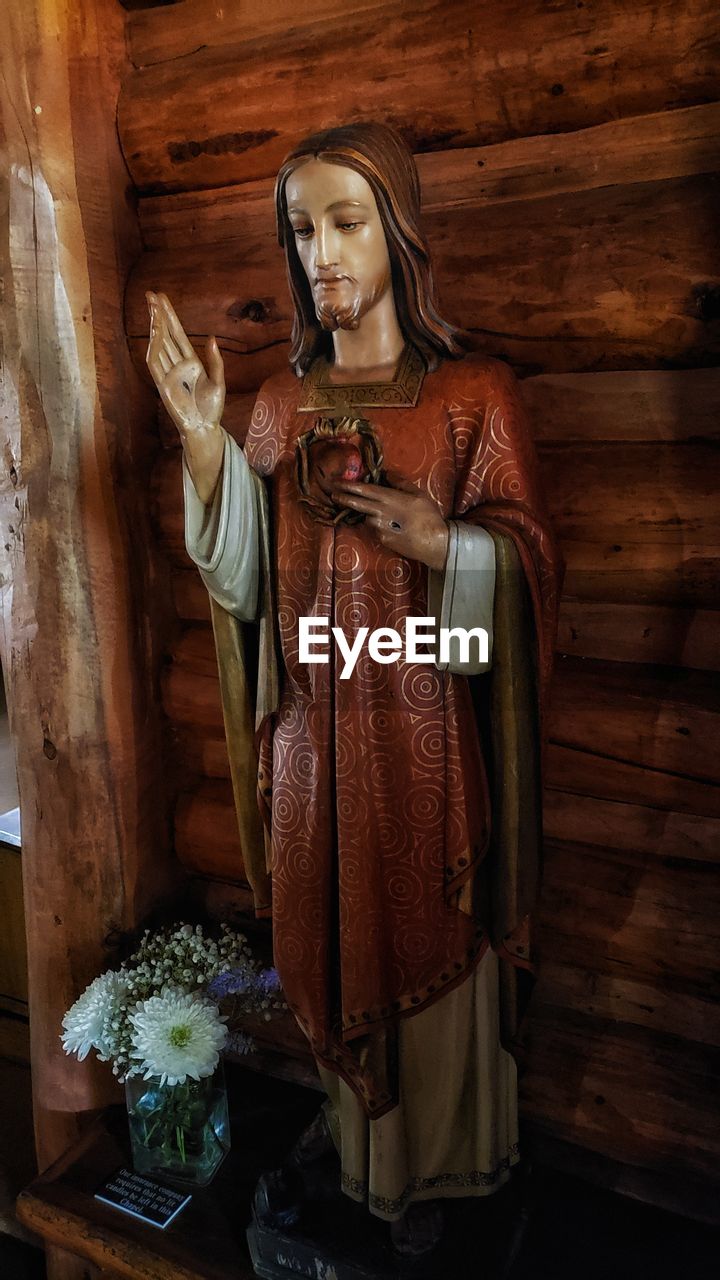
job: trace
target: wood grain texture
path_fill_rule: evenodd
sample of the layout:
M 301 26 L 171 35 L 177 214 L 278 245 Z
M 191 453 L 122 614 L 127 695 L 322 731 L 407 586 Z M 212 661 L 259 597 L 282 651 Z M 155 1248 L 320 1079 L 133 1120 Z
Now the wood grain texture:
M 720 784 L 720 762 L 707 751 L 707 743 L 716 741 L 720 726 L 720 683 L 713 673 L 629 663 L 612 663 L 564 657 L 557 662 L 552 692 L 549 725 L 550 742 L 633 764 L 645 769 L 659 771 L 714 785 Z
M 716 1188 L 717 1152 L 717 1128 L 708 1125 L 708 1086 L 718 1070 L 718 1049 L 639 1027 L 557 1008 L 536 1019 L 530 1039 L 532 1065 L 521 1085 L 521 1110 L 548 1136 L 563 1137 L 586 1149 L 669 1176 L 679 1186 L 687 1175 L 697 1177 Z
M 607 541 L 596 541 L 564 541 L 563 547 L 566 569 L 563 592 L 567 598 L 608 603 L 662 605 L 716 609 L 720 606 L 720 549 L 716 546 L 704 546 L 687 541 L 682 543 Z
M 175 819 L 176 851 L 181 862 L 191 873 L 234 883 L 247 884 L 243 864 L 231 785 L 228 778 L 227 782 L 216 780 L 204 780 L 180 797 Z
M 460 208 L 476 208 L 559 195 L 613 185 L 625 185 L 717 172 L 720 167 L 720 103 L 713 102 L 697 106 L 635 116 L 571 132 L 516 138 L 482 147 L 466 147 L 416 155 L 421 185 L 423 210 L 426 214 Z M 272 236 L 274 225 L 273 178 L 224 187 L 144 197 L 139 202 L 139 216 L 144 245 L 149 251 L 184 248 L 191 240 L 195 245 L 219 243 L 242 234 Z
M 620 662 L 639 662 L 678 666 L 701 670 L 720 671 L 720 610 L 709 610 L 590 602 L 564 599 L 561 605 L 557 649 L 560 654 Z
M 403 1 L 366 12 L 331 8 L 315 26 L 273 31 L 272 40 L 263 37 L 268 21 L 262 18 L 254 41 L 252 22 L 213 22 L 210 3 L 196 10 L 197 22 L 183 56 L 171 55 L 169 43 L 162 62 L 138 70 L 124 82 L 119 111 L 119 134 L 132 177 L 139 189 L 169 190 L 219 186 L 272 176 L 291 145 L 304 134 L 341 120 L 374 119 L 396 124 L 417 152 L 494 143 L 514 137 L 574 130 L 620 117 L 717 100 L 719 79 L 712 53 L 718 39 L 716 8 L 711 0 L 688 0 L 681 11 L 658 0 L 644 0 L 630 10 L 619 0 L 598 0 L 590 15 L 584 5 L 547 6 L 540 0 L 515 0 L 479 9 L 469 0 L 448 6 L 437 0 Z M 171 43 L 173 22 L 161 13 L 155 31 L 164 25 Z M 134 44 L 134 56 L 139 63 L 156 55 Z M 208 47 L 206 35 L 214 29 L 222 42 Z
M 704 176 L 599 189 L 473 210 L 457 209 L 429 215 L 425 220 L 446 315 L 471 333 L 476 348 L 509 359 L 527 373 L 715 365 L 720 354 L 720 321 L 711 302 L 720 286 L 720 251 L 715 230 L 720 210 L 720 177 Z M 192 340 L 200 341 L 215 333 L 225 358 L 229 389 L 248 391 L 259 385 L 269 365 L 281 367 L 282 347 L 290 335 L 291 311 L 282 252 L 269 236 L 254 232 L 217 245 L 196 245 L 144 255 L 132 276 L 127 295 L 127 328 L 139 368 L 144 360 L 148 326 L 145 290 L 161 288 L 170 296 Z M 257 362 L 255 382 L 247 380 Z
M 163 803 L 162 754 L 156 684 L 163 639 L 163 586 L 148 524 L 145 490 L 152 461 L 152 439 L 144 433 L 154 410 L 127 357 L 122 326 L 122 298 L 127 264 L 139 249 L 126 198 L 127 178 L 114 136 L 113 111 L 123 53 L 122 15 L 113 0 L 10 5 L 2 11 L 0 125 L 8 163 L 3 167 L 0 248 L 3 378 L 0 393 L 0 566 L 2 574 L 2 664 L 17 760 L 22 827 L 36 1131 L 41 1166 L 59 1154 L 76 1127 L 75 1114 L 116 1094 L 104 1071 L 64 1058 L 58 1035 L 62 1015 L 89 981 L 112 963 L 120 937 L 167 887 L 171 867 Z

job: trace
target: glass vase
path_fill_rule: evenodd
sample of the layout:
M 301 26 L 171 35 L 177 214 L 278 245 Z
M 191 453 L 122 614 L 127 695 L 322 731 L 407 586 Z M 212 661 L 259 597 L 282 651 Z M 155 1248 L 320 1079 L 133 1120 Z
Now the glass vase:
M 134 1170 L 139 1173 L 188 1187 L 203 1187 L 211 1181 L 230 1148 L 227 1096 L 223 1070 L 221 1062 L 213 1075 L 198 1081 L 188 1078 L 184 1084 L 161 1084 L 159 1077 L 133 1077 L 125 1082 L 126 1098 Z

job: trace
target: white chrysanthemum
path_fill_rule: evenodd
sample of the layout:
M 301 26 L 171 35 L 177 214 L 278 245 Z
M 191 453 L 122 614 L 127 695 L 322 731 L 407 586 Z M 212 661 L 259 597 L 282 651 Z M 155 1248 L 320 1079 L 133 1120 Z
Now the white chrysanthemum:
M 140 1002 L 130 1016 L 134 1049 L 131 1056 L 141 1062 L 140 1070 L 145 1079 L 159 1075 L 162 1084 L 183 1084 L 188 1076 L 196 1080 L 212 1075 L 218 1063 L 220 1051 L 227 1037 L 227 1029 L 217 1007 L 198 996 L 166 988 L 162 994 Z
M 91 1049 L 95 1049 L 102 1060 L 107 1060 L 112 1054 L 112 1022 L 117 1013 L 121 997 L 125 994 L 125 984 L 121 975 L 114 971 L 107 971 L 93 981 L 65 1015 L 62 1022 L 64 1033 L 61 1037 L 64 1051 L 69 1055 L 75 1053 L 80 1061 L 84 1060 Z

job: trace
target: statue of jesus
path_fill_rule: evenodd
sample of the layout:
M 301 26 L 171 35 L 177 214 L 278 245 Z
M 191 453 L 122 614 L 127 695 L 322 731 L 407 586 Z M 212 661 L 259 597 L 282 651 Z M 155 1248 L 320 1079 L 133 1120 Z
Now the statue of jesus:
M 274 956 L 289 1006 L 310 1042 L 327 1096 L 321 1122 L 340 1154 L 343 1191 L 389 1222 L 398 1251 L 419 1252 L 437 1238 L 443 1197 L 489 1195 L 504 1184 L 518 1159 L 517 1029 L 533 972 L 529 927 L 540 879 L 540 753 L 542 705 L 552 660 L 557 596 L 557 557 L 538 488 L 532 443 L 514 373 L 498 358 L 466 354 L 461 334 L 438 311 L 428 250 L 420 228 L 420 185 L 412 156 L 397 133 L 380 124 L 353 124 L 306 138 L 282 164 L 276 183 L 277 224 L 295 312 L 288 368 L 261 386 L 243 448 L 223 429 L 224 367 L 215 338 L 208 340 L 206 371 L 164 293 L 148 294 L 152 327 L 147 362 L 182 439 L 187 548 L 212 598 L 231 762 L 238 769 L 232 686 L 232 632 L 260 623 L 255 770 L 268 842 L 243 851 L 259 914 L 272 914 Z M 381 632 L 406 634 L 409 619 L 488 632 L 487 654 L 451 646 L 444 662 L 430 642 L 410 661 Z M 341 629 L 346 645 L 380 631 L 375 647 L 361 649 L 349 675 L 333 640 L 310 662 L 298 643 L 301 618 Z

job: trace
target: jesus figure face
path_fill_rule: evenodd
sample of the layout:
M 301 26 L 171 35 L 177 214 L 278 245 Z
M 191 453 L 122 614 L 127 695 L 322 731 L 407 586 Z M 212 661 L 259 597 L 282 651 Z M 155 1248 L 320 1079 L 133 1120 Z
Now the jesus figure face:
M 326 330 L 358 329 L 361 321 L 387 294 L 392 288 L 391 267 L 385 234 L 372 189 L 364 177 L 352 168 L 312 158 L 303 163 L 289 176 L 286 186 L 287 211 L 295 239 L 298 256 L 309 281 L 318 320 Z

